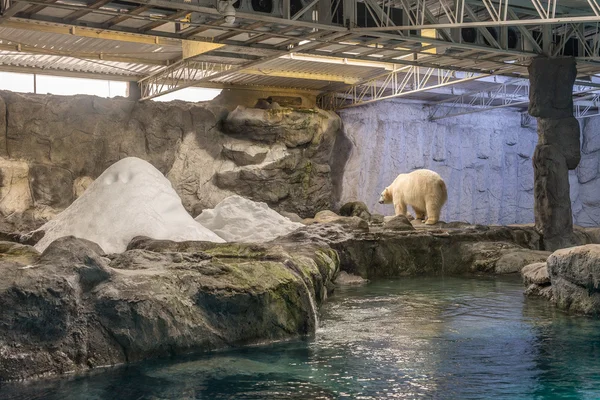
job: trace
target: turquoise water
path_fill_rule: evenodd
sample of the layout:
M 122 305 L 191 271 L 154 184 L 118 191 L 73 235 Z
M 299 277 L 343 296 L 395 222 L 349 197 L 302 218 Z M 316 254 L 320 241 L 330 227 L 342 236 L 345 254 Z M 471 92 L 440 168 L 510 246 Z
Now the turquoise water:
M 568 316 L 552 308 L 544 301 L 524 298 L 520 279 L 427 278 L 380 281 L 361 287 L 339 289 L 321 310 L 319 331 L 311 338 L 177 360 L 141 364 L 68 379 L 44 381 L 26 385 L 13 385 L 0 389 L 0 399 L 96 400 L 103 399 L 452 399 L 600 399 L 600 321 L 581 317 Z

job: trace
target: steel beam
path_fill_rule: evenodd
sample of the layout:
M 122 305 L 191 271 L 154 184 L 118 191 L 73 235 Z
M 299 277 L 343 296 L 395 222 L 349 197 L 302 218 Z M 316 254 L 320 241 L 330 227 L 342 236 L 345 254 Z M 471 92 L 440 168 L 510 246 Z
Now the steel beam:
M 516 107 L 525 108 L 529 103 L 529 81 L 525 79 L 517 79 L 505 82 L 483 90 L 470 92 L 434 103 L 429 103 L 429 120 L 436 120 L 509 107 Z M 574 86 L 574 114 L 579 118 L 588 115 L 599 108 L 600 85 L 584 82 L 577 82 Z
M 141 92 L 141 100 L 146 100 L 176 91 L 194 85 L 208 77 L 234 69 L 234 65 L 212 63 L 197 61 L 191 58 L 179 62 L 152 75 L 138 81 Z
M 436 88 L 454 85 L 478 79 L 489 75 L 467 72 L 463 73 L 435 68 L 425 68 L 413 66 L 405 66 L 369 80 L 352 86 L 343 92 L 326 93 L 318 97 L 318 102 L 321 108 L 336 110 L 351 107 L 362 105 L 382 100 L 401 97 Z

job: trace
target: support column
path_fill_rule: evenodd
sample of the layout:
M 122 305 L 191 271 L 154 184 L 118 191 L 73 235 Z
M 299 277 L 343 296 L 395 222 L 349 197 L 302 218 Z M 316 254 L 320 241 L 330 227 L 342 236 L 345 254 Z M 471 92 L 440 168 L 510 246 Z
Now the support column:
M 141 97 L 141 90 L 139 85 L 138 82 L 134 81 L 129 81 L 131 82 L 128 82 L 127 92 L 127 96 L 130 100 L 134 100 L 136 101 L 140 99 Z
M 573 116 L 573 105 L 572 92 L 577 73 L 575 59 L 571 57 L 548 58 L 542 57 L 533 60 L 529 67 L 530 91 L 529 114 L 537 118 L 538 126 L 538 142 L 533 156 L 534 176 L 534 209 L 536 230 L 542 235 L 545 249 L 551 251 L 576 244 L 573 232 L 573 223 L 568 175 L 568 171 L 576 168 L 580 160 L 580 130 L 578 121 Z

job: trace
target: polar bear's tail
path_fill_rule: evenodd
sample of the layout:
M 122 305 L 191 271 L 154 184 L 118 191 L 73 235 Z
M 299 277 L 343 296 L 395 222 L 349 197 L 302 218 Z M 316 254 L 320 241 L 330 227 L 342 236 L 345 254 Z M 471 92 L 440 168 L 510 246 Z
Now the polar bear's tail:
M 438 184 L 440 191 L 441 196 L 440 201 L 440 208 L 444 205 L 447 200 L 448 197 L 447 192 L 447 188 L 445 183 L 441 178 L 438 182 Z

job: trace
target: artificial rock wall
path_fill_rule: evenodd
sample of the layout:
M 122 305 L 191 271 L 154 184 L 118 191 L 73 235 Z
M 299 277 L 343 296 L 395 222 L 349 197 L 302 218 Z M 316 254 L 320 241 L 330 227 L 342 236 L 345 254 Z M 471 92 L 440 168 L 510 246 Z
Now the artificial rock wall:
M 72 203 L 88 184 L 112 164 L 122 158 L 133 156 L 147 160 L 168 177 L 190 213 L 195 217 L 203 208 L 211 208 L 230 194 L 239 194 L 257 201 L 264 201 L 276 209 L 294 212 L 307 217 L 322 209 L 330 208 L 333 201 L 332 167 L 335 163 L 334 148 L 341 121 L 336 114 L 320 110 L 283 108 L 259 109 L 240 107 L 234 109 L 210 103 L 158 102 L 136 102 L 121 98 L 107 99 L 89 96 L 26 95 L 0 91 L 0 215 L 0 230 L 26 230 L 38 225 Z
M 470 114 L 431 122 L 427 121 L 427 111 L 422 104 L 388 101 L 340 111 L 349 153 L 342 184 L 341 203 L 361 199 L 374 211 L 389 215 L 393 214 L 393 206 L 377 204 L 380 193 L 398 174 L 420 168 L 432 169 L 443 177 L 448 187 L 448 201 L 442 211 L 441 219 L 447 221 L 457 220 L 485 224 L 534 223 L 533 169 L 532 158 L 538 138 L 535 124 L 527 128 L 521 127 L 520 113 L 500 109 L 490 112 Z M 582 162 L 569 176 L 574 222 L 583 226 L 600 226 L 600 117 L 582 122 Z

